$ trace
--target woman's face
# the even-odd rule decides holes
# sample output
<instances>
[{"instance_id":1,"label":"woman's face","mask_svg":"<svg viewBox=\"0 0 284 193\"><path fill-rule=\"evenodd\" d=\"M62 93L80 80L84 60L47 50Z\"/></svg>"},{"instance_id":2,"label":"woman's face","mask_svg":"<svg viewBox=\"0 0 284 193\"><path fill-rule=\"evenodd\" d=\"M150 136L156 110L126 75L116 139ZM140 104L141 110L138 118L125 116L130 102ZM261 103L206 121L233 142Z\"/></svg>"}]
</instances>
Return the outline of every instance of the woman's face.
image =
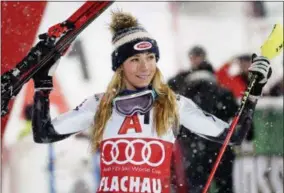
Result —
<instances>
[{"instance_id":1,"label":"woman's face","mask_svg":"<svg viewBox=\"0 0 284 193\"><path fill-rule=\"evenodd\" d=\"M156 61L155 54L151 53L141 53L128 58L123 64L122 66L123 70L125 85L126 83L126 88L130 90L136 90L136 88L138 88L147 87L151 82L154 75L156 71Z\"/></svg>"}]
</instances>

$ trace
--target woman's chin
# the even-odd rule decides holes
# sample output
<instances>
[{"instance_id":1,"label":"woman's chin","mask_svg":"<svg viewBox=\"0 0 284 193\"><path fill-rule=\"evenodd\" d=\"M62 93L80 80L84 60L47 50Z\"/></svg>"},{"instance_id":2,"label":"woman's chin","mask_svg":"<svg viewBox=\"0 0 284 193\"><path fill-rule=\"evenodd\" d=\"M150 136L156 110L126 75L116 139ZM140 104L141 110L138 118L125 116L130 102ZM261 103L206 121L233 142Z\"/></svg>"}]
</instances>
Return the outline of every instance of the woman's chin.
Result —
<instances>
[{"instance_id":1,"label":"woman's chin","mask_svg":"<svg viewBox=\"0 0 284 193\"><path fill-rule=\"evenodd\" d=\"M151 84L149 83L142 83L134 85L136 88L142 88L147 87Z\"/></svg>"}]
</instances>

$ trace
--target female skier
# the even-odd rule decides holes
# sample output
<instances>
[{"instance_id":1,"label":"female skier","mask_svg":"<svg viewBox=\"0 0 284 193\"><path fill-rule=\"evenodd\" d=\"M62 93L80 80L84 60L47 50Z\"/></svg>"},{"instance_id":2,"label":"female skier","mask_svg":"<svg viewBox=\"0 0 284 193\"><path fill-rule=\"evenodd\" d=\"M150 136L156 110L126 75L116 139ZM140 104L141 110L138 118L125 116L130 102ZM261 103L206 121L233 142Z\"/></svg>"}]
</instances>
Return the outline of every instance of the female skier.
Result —
<instances>
[{"instance_id":1,"label":"female skier","mask_svg":"<svg viewBox=\"0 0 284 193\"><path fill-rule=\"evenodd\" d=\"M108 192L170 193L170 167L173 144L178 131L180 123L193 132L210 140L222 143L227 135L229 124L208 113L202 111L192 100L176 94L163 82L161 72L157 66L160 56L159 50L156 40L138 23L137 19L128 13L117 12L112 15L110 27L113 34L112 42L113 46L112 59L112 67L114 74L105 92L101 94L96 94L88 98L73 110L51 120L49 114L49 95L52 90L52 77L48 74L52 65L39 71L33 78L35 84L34 105L32 121L34 141L38 143L49 143L64 139L71 135L87 129L92 129L92 151L100 150L101 168L101 180L97 193ZM231 139L231 144L240 144L248 131L253 117L253 113L259 96L271 73L269 62L265 57L253 57L253 63L249 69L252 74L257 74L258 78L242 114L237 127Z\"/></svg>"}]
</instances>

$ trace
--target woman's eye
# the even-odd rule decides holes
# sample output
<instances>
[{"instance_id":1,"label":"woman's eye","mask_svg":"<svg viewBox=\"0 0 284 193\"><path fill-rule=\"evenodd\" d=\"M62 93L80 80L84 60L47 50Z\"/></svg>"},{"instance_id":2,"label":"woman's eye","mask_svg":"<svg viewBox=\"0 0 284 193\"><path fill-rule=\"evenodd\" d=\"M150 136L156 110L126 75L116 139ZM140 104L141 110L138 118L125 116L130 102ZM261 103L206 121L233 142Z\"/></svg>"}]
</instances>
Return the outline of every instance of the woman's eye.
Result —
<instances>
[{"instance_id":1,"label":"woman's eye","mask_svg":"<svg viewBox=\"0 0 284 193\"><path fill-rule=\"evenodd\" d=\"M130 60L133 62L138 62L140 60L138 58L134 58Z\"/></svg>"},{"instance_id":2,"label":"woman's eye","mask_svg":"<svg viewBox=\"0 0 284 193\"><path fill-rule=\"evenodd\" d=\"M155 55L149 55L148 58L152 60L155 59Z\"/></svg>"}]
</instances>

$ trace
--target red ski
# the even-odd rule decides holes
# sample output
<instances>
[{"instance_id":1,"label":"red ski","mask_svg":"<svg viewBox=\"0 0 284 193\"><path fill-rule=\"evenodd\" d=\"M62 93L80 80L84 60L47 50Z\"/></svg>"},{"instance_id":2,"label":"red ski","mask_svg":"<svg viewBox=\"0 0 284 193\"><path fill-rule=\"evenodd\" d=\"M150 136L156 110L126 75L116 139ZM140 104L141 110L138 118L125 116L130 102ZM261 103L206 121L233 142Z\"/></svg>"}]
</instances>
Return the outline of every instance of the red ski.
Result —
<instances>
[{"instance_id":1,"label":"red ski","mask_svg":"<svg viewBox=\"0 0 284 193\"><path fill-rule=\"evenodd\" d=\"M8 71L1 76L1 117L8 113L8 106L10 99L17 95L21 89L23 85L31 79L31 78L39 69L52 60L54 62L58 60L62 56L63 56L70 45L82 31L113 3L113 1L87 1L74 13L66 20L63 22L50 27L47 33L39 35L40 41L32 48L24 59L16 65L16 67Z\"/></svg>"}]
</instances>

